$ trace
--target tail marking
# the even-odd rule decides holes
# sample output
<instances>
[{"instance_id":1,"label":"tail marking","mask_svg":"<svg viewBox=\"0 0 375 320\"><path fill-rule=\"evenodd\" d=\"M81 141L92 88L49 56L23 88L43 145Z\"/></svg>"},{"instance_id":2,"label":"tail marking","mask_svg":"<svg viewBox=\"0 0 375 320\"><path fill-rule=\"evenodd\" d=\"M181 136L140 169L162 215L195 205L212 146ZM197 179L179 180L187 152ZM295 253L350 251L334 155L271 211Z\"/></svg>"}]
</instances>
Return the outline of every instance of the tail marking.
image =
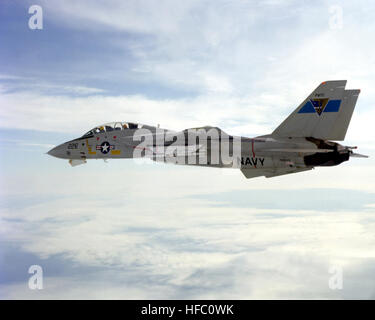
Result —
<instances>
[{"instance_id":1,"label":"tail marking","mask_svg":"<svg viewBox=\"0 0 375 320\"><path fill-rule=\"evenodd\" d=\"M297 112L300 113L316 113L320 116L323 112L338 112L340 108L341 100L330 100L327 98L324 98L320 99L312 99L308 100L304 106Z\"/></svg>"}]
</instances>

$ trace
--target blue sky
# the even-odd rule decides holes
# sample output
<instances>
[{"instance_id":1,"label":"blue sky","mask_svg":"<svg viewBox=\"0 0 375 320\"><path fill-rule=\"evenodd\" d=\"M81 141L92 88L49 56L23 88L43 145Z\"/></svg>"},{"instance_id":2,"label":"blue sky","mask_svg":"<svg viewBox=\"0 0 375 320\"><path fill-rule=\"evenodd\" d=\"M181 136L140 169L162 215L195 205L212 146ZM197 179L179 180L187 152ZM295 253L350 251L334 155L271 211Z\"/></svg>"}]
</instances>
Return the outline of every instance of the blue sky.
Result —
<instances>
[{"instance_id":1,"label":"blue sky","mask_svg":"<svg viewBox=\"0 0 375 320\"><path fill-rule=\"evenodd\" d=\"M318 1L182 1L5 1L0 2L0 233L0 297L9 299L82 298L252 298L374 298L375 287L371 280L375 267L374 208L375 175L373 122L374 116L374 46L372 42L375 26L373 19L375 8L371 1L350 2ZM359 152L370 155L370 159L355 159L333 168L318 168L309 172L269 179L261 178L246 180L239 171L231 170L194 168L124 160L90 161L86 165L72 168L65 161L49 157L45 153L53 146L82 134L98 124L115 120L140 122L178 130L189 127L207 125L219 126L228 133L250 136L270 133L322 80L348 79L347 88L361 88L361 93L344 144L359 146ZM28 266L40 264L44 271L44 290L28 290ZM344 289L335 291L328 288L330 266L341 266L344 271ZM33 3L43 7L43 30L30 30L28 9ZM332 25L333 15L342 12L341 25Z\"/></svg>"}]
</instances>

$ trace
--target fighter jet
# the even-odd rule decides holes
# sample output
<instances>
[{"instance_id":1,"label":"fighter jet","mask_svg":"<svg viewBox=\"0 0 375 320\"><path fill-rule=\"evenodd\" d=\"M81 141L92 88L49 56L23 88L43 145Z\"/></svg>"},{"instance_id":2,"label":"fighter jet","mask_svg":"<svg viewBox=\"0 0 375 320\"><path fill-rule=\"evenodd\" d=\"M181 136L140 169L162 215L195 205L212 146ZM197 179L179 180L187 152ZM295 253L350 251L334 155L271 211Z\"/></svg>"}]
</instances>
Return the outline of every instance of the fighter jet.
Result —
<instances>
[{"instance_id":1,"label":"fighter jet","mask_svg":"<svg viewBox=\"0 0 375 320\"><path fill-rule=\"evenodd\" d=\"M90 130L81 137L61 144L49 151L48 154L57 158L68 159L70 164L74 166L86 163L88 159L148 158L154 161L187 165L195 165L220 168L239 168L246 178L251 178L264 176L268 178L293 173L307 171L319 166L335 166L353 157L368 158L353 151L356 147L345 146L335 142L344 140L360 90L345 90L347 80L322 82L271 134L259 136L252 138L229 135L217 127L208 126L186 129L182 131L174 131L132 122L114 122L100 125Z\"/></svg>"}]
</instances>

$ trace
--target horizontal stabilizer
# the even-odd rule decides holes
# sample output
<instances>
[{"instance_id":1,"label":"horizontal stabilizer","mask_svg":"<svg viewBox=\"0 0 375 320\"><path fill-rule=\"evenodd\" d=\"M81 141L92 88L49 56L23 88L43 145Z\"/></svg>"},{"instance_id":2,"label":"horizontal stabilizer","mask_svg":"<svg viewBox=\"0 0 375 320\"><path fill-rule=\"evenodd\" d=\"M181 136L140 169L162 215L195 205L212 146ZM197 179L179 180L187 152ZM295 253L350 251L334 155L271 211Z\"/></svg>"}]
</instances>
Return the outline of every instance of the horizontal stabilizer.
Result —
<instances>
[{"instance_id":1,"label":"horizontal stabilizer","mask_svg":"<svg viewBox=\"0 0 375 320\"><path fill-rule=\"evenodd\" d=\"M352 153L351 152L350 157L361 158L367 158L370 156L360 154L358 153Z\"/></svg>"}]
</instances>

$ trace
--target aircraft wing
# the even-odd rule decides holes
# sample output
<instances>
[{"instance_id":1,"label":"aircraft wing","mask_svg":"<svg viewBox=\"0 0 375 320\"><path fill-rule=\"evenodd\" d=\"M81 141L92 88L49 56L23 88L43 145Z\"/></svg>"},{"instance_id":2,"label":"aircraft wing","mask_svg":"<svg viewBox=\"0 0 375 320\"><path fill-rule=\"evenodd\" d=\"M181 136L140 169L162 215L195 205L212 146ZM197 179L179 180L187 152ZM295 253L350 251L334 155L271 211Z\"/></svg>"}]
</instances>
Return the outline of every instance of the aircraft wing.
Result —
<instances>
[{"instance_id":1,"label":"aircraft wing","mask_svg":"<svg viewBox=\"0 0 375 320\"><path fill-rule=\"evenodd\" d=\"M301 172L306 171L313 169L312 167L308 168L289 168L267 169L261 170L263 169L241 169L241 171L245 176L248 179L257 177L262 176L266 176L264 177L269 178L288 174Z\"/></svg>"}]
</instances>

